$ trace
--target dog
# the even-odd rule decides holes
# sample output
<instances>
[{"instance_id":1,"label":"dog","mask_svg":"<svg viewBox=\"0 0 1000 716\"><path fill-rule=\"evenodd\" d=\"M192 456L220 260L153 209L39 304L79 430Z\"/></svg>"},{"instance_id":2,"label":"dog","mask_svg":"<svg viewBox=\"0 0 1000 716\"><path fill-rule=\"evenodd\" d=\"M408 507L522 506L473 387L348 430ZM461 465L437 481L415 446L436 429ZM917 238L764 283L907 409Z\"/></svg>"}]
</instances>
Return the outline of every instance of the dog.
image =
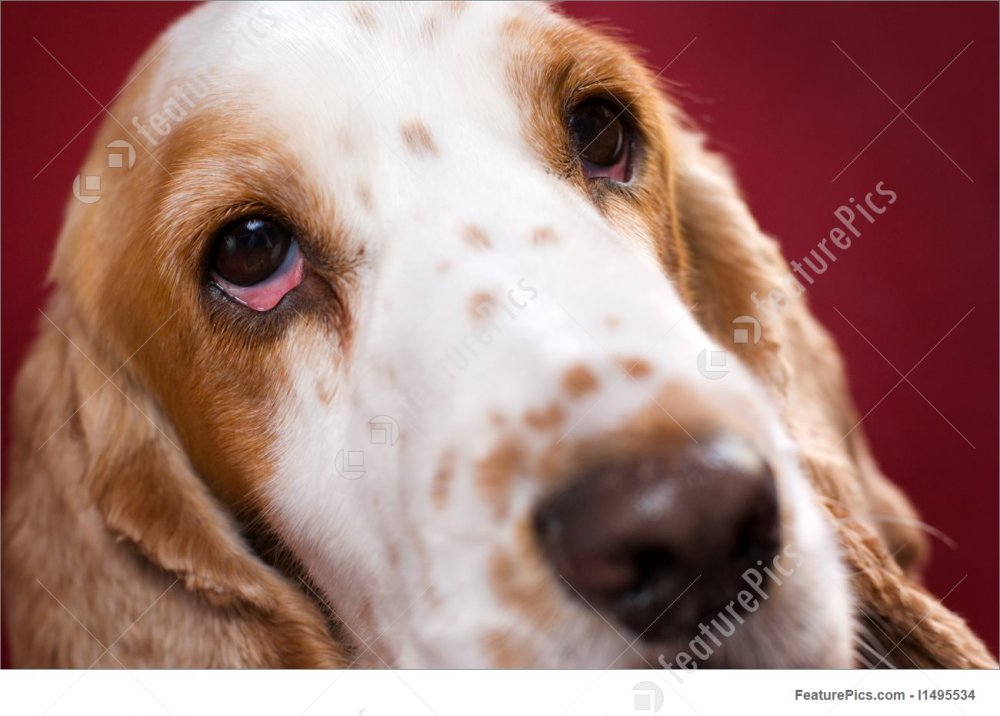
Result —
<instances>
[{"instance_id":1,"label":"dog","mask_svg":"<svg viewBox=\"0 0 1000 716\"><path fill-rule=\"evenodd\" d=\"M99 132L82 173L102 175L99 201L71 201L51 267L52 295L16 387L3 546L3 572L12 658L28 667L684 667L994 667L996 662L972 631L918 584L927 549L907 499L879 470L861 433L835 346L798 297L767 317L755 316L750 296L775 286L788 271L777 244L757 227L727 168L625 43L538 4L449 3L403 4L209 4L180 19L142 58ZM108 146L123 140L135 149L134 165L108 168Z\"/></svg>"}]
</instances>

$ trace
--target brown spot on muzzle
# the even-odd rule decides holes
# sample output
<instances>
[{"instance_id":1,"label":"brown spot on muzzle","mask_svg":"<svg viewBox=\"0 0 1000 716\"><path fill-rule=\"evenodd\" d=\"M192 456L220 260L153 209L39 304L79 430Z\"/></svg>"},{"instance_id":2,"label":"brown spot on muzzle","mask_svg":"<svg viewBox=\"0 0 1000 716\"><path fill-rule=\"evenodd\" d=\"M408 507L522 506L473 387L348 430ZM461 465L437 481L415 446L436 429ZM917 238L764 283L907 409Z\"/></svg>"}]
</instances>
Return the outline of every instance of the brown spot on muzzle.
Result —
<instances>
[{"instance_id":1,"label":"brown spot on muzzle","mask_svg":"<svg viewBox=\"0 0 1000 716\"><path fill-rule=\"evenodd\" d=\"M544 559L530 519L524 518L515 526L515 538L512 546L500 546L491 554L488 564L488 583L501 607L516 613L520 621L532 629L549 631L559 628L560 623L569 615L563 586ZM495 639L495 634L488 634L484 644L495 665L500 668L528 668L531 664L531 653L526 643L518 635L508 639Z\"/></svg>"},{"instance_id":2,"label":"brown spot on muzzle","mask_svg":"<svg viewBox=\"0 0 1000 716\"><path fill-rule=\"evenodd\" d=\"M529 426L537 430L552 430L556 429L563 423L565 416L564 412L558 404L554 403L547 408L540 410L533 409L527 411L524 415L524 422Z\"/></svg>"},{"instance_id":3,"label":"brown spot on muzzle","mask_svg":"<svg viewBox=\"0 0 1000 716\"><path fill-rule=\"evenodd\" d=\"M488 504L492 505L497 519L502 518L507 512L511 489L516 478L527 471L528 456L521 443L512 437L506 437L484 458L476 464L477 478L477 488Z\"/></svg>"},{"instance_id":4,"label":"brown spot on muzzle","mask_svg":"<svg viewBox=\"0 0 1000 716\"><path fill-rule=\"evenodd\" d=\"M410 152L418 156L433 156L437 155L438 149L428 128L421 121L412 121L401 125L401 132L404 144Z\"/></svg>"},{"instance_id":5,"label":"brown spot on muzzle","mask_svg":"<svg viewBox=\"0 0 1000 716\"><path fill-rule=\"evenodd\" d=\"M481 227L473 224L469 224L463 227L461 234L462 240L467 244L478 249L489 249L492 245L488 235Z\"/></svg>"},{"instance_id":6,"label":"brown spot on muzzle","mask_svg":"<svg viewBox=\"0 0 1000 716\"><path fill-rule=\"evenodd\" d=\"M497 301L492 295L487 292L477 292L470 297L470 303L469 308L471 316L478 321L488 321L496 307Z\"/></svg>"},{"instance_id":7,"label":"brown spot on muzzle","mask_svg":"<svg viewBox=\"0 0 1000 716\"><path fill-rule=\"evenodd\" d=\"M500 548L493 552L489 560L489 583L500 601L506 606L524 615L534 615L534 601L537 594L544 585L538 581L537 577L533 580L524 578L516 557L508 549Z\"/></svg>"},{"instance_id":8,"label":"brown spot on muzzle","mask_svg":"<svg viewBox=\"0 0 1000 716\"><path fill-rule=\"evenodd\" d=\"M432 489L432 500L435 507L439 510L443 509L447 504L454 476L455 462L455 456L453 452L448 452L443 457L434 478Z\"/></svg>"},{"instance_id":9,"label":"brown spot on muzzle","mask_svg":"<svg viewBox=\"0 0 1000 716\"><path fill-rule=\"evenodd\" d=\"M547 564L544 560L530 520L525 518L516 525L516 539L513 548L499 547L491 555L488 566L488 577L490 586L499 601L506 607L515 611L533 625L539 627L549 625L558 619L562 603L562 586L555 581Z\"/></svg>"},{"instance_id":10,"label":"brown spot on muzzle","mask_svg":"<svg viewBox=\"0 0 1000 716\"><path fill-rule=\"evenodd\" d=\"M545 226L534 228L531 234L531 242L536 245L551 244L556 243L557 239L557 235L551 227Z\"/></svg>"},{"instance_id":11,"label":"brown spot on muzzle","mask_svg":"<svg viewBox=\"0 0 1000 716\"><path fill-rule=\"evenodd\" d=\"M588 472L596 465L637 456L667 452L707 439L719 432L728 432L743 436L751 443L761 446L767 444L758 427L748 416L755 414L753 408L734 398L731 405L720 405L692 386L676 381L666 381L658 386L650 401L623 420L618 428L604 434L577 440L568 435L541 455L533 472L546 484L563 485L575 476Z\"/></svg>"},{"instance_id":12,"label":"brown spot on muzzle","mask_svg":"<svg viewBox=\"0 0 1000 716\"><path fill-rule=\"evenodd\" d=\"M653 368L649 362L642 358L638 358L633 356L627 357L617 357L616 361L626 376L635 379L640 379L649 376L652 372Z\"/></svg>"},{"instance_id":13,"label":"brown spot on muzzle","mask_svg":"<svg viewBox=\"0 0 1000 716\"><path fill-rule=\"evenodd\" d=\"M592 371L582 364L579 364L569 369L563 376L562 384L565 391L573 398L579 398L596 390L599 384L599 381Z\"/></svg>"}]
</instances>

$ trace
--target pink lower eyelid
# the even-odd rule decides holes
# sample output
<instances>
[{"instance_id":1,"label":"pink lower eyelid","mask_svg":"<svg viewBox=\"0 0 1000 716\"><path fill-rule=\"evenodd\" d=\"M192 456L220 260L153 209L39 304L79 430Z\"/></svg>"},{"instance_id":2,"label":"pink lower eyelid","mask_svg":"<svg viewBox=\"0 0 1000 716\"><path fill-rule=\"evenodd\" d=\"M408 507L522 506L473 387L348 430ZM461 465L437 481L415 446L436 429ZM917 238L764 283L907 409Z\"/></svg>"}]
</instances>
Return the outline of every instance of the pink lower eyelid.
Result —
<instances>
[{"instance_id":1,"label":"pink lower eyelid","mask_svg":"<svg viewBox=\"0 0 1000 716\"><path fill-rule=\"evenodd\" d=\"M213 279L228 295L238 302L258 312L265 312L274 308L281 300L286 295L300 284L304 275L304 262L297 246L293 244L282 266L273 276L258 284L251 286L236 286L214 274Z\"/></svg>"},{"instance_id":2,"label":"pink lower eyelid","mask_svg":"<svg viewBox=\"0 0 1000 716\"><path fill-rule=\"evenodd\" d=\"M585 167L585 173L588 178L607 178L617 182L623 183L627 181L626 173L628 169L628 162L627 157L610 167Z\"/></svg>"},{"instance_id":3,"label":"pink lower eyelid","mask_svg":"<svg viewBox=\"0 0 1000 716\"><path fill-rule=\"evenodd\" d=\"M624 183L628 178L626 175L628 168L628 157L627 156L621 161L609 170L608 177L616 181Z\"/></svg>"},{"instance_id":4,"label":"pink lower eyelid","mask_svg":"<svg viewBox=\"0 0 1000 716\"><path fill-rule=\"evenodd\" d=\"M631 158L629 149L627 147L622 157L615 165L606 167L584 164L584 171L586 178L607 178L617 182L624 183L630 180L629 171Z\"/></svg>"}]
</instances>

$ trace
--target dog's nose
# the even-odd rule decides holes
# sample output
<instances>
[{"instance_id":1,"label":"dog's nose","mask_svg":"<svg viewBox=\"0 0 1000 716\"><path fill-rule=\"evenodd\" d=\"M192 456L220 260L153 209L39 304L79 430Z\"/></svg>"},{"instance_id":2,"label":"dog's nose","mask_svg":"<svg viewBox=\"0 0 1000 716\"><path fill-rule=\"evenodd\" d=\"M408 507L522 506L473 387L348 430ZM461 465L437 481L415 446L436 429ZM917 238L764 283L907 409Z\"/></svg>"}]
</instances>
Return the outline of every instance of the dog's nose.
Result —
<instances>
[{"instance_id":1,"label":"dog's nose","mask_svg":"<svg viewBox=\"0 0 1000 716\"><path fill-rule=\"evenodd\" d=\"M741 578L748 568L770 567L780 542L779 506L771 468L747 443L729 434L696 444L690 442L670 450L657 449L653 454L610 458L591 464L574 476L568 487L544 500L534 514L534 525L542 548L553 567L579 597L613 617L646 640L659 641L695 635L698 623L717 615L750 585Z\"/></svg>"}]
</instances>

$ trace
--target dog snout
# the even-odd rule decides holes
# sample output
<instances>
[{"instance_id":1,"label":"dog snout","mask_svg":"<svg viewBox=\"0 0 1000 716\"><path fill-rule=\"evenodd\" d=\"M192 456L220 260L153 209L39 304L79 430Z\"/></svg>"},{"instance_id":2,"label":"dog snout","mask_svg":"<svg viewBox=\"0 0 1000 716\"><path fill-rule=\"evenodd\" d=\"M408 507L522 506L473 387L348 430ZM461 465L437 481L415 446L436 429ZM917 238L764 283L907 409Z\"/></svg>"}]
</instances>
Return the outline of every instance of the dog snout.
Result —
<instances>
[{"instance_id":1,"label":"dog snout","mask_svg":"<svg viewBox=\"0 0 1000 716\"><path fill-rule=\"evenodd\" d=\"M690 636L700 622L715 615L732 602L743 587L741 576L748 568L770 563L778 552L780 537L779 504L771 467L746 441L729 433L710 439L629 456L618 456L580 469L566 487L540 502L534 514L534 527L543 553L571 593L616 619L645 640L654 642Z\"/></svg>"}]
</instances>

